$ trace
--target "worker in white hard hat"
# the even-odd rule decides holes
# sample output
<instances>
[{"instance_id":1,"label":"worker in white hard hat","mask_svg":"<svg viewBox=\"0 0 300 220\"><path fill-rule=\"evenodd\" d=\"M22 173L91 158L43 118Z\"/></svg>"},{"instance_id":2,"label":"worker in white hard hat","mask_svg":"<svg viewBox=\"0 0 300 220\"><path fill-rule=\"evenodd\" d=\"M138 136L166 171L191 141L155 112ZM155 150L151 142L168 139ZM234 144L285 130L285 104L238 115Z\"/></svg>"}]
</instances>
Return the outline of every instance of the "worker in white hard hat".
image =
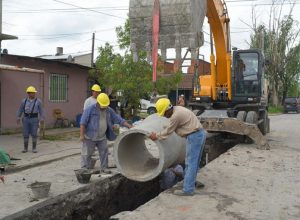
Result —
<instances>
[{"instance_id":1,"label":"worker in white hard hat","mask_svg":"<svg viewBox=\"0 0 300 220\"><path fill-rule=\"evenodd\" d=\"M96 103L97 103L97 96L100 94L101 90L100 86L98 84L94 84L91 88L92 94L90 97L85 100L83 110L84 110L90 106Z\"/></svg>"},{"instance_id":2,"label":"worker in white hard hat","mask_svg":"<svg viewBox=\"0 0 300 220\"><path fill-rule=\"evenodd\" d=\"M81 166L88 169L92 168L91 165L91 158L93 154L96 146L99 152L100 162L100 171L107 174L112 173L108 168L108 153L107 140L113 141L117 138L113 130L113 125L116 124L127 127L127 128L131 128L133 126L128 123L111 108L109 107L110 101L108 96L104 93L100 93L97 98L97 103L92 105L86 109L84 111L81 118L80 125L80 139L83 143L86 148L86 152L82 152L84 160L82 162Z\"/></svg>"},{"instance_id":3,"label":"worker in white hard hat","mask_svg":"<svg viewBox=\"0 0 300 220\"><path fill-rule=\"evenodd\" d=\"M37 132L39 125L39 121L44 124L44 118L45 118L41 100L35 97L37 91L34 86L29 86L26 90L27 95L28 97L23 99L19 108L17 112L17 124L20 124L21 118L23 114L22 123L23 127L24 147L24 148L22 152L24 153L28 152L29 135L30 136L31 134L32 140L32 151L33 153L37 153Z\"/></svg>"},{"instance_id":4,"label":"worker in white hard hat","mask_svg":"<svg viewBox=\"0 0 300 220\"><path fill-rule=\"evenodd\" d=\"M184 196L191 196L195 194L196 180L197 174L201 160L206 138L206 132L203 128L199 120L194 113L190 110L181 106L172 106L170 100L166 98L160 98L156 103L156 108L158 116L169 118L170 122L168 127L163 130L159 132L152 132L150 136L149 136L153 141L166 139L174 132L180 136L186 139L186 153L183 186L183 190L175 190L174 193L175 195Z\"/></svg>"},{"instance_id":5,"label":"worker in white hard hat","mask_svg":"<svg viewBox=\"0 0 300 220\"><path fill-rule=\"evenodd\" d=\"M184 107L185 105L185 98L184 94L181 94L178 99L177 105L182 106Z\"/></svg>"}]
</instances>

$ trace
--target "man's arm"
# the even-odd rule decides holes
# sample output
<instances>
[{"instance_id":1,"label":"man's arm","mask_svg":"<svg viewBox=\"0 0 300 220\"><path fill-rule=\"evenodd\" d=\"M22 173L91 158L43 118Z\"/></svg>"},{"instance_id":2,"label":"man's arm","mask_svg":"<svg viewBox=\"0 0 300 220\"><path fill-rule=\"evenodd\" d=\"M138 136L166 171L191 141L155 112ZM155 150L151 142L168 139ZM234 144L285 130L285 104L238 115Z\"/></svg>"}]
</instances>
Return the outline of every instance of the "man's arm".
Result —
<instances>
[{"instance_id":1,"label":"man's arm","mask_svg":"<svg viewBox=\"0 0 300 220\"><path fill-rule=\"evenodd\" d=\"M160 139L165 139L176 130L178 123L178 121L174 118L171 117L170 120L170 124L167 128L162 131L157 133L153 132L150 134L149 138L153 140L154 141Z\"/></svg>"},{"instance_id":2,"label":"man's arm","mask_svg":"<svg viewBox=\"0 0 300 220\"><path fill-rule=\"evenodd\" d=\"M91 106L89 107L85 110L83 111L80 122L80 140L83 141L84 139L85 132L86 130L86 126L88 123L90 112L92 108Z\"/></svg>"},{"instance_id":3,"label":"man's arm","mask_svg":"<svg viewBox=\"0 0 300 220\"><path fill-rule=\"evenodd\" d=\"M114 110L110 108L109 111L111 115L111 119L114 125L115 124L121 124L119 125L124 126L128 128L132 128L133 126L127 122L125 122L127 121L120 116L121 115L116 114Z\"/></svg>"},{"instance_id":4,"label":"man's arm","mask_svg":"<svg viewBox=\"0 0 300 220\"><path fill-rule=\"evenodd\" d=\"M86 125L82 124L80 126L80 141L83 141L84 139L85 130L85 126Z\"/></svg>"},{"instance_id":5,"label":"man's arm","mask_svg":"<svg viewBox=\"0 0 300 220\"><path fill-rule=\"evenodd\" d=\"M21 103L21 104L17 112L17 124L21 123L20 122L20 119L22 115L24 108L25 101L23 99Z\"/></svg>"},{"instance_id":6,"label":"man's arm","mask_svg":"<svg viewBox=\"0 0 300 220\"><path fill-rule=\"evenodd\" d=\"M40 115L41 121L44 121L45 119L45 113L43 108L42 103L39 99L38 101L38 110Z\"/></svg>"},{"instance_id":7,"label":"man's arm","mask_svg":"<svg viewBox=\"0 0 300 220\"><path fill-rule=\"evenodd\" d=\"M133 126L127 122L125 121L122 125L128 128L132 128Z\"/></svg>"}]
</instances>

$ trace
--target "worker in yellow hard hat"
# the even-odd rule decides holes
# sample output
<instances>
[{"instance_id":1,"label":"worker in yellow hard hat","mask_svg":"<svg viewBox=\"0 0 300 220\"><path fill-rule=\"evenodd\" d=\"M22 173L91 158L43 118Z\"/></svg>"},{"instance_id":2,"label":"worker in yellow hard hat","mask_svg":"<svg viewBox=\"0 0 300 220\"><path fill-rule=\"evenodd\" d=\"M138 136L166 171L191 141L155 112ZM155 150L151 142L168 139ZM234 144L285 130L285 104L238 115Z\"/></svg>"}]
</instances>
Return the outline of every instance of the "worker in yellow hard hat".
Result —
<instances>
[{"instance_id":1,"label":"worker in yellow hard hat","mask_svg":"<svg viewBox=\"0 0 300 220\"><path fill-rule=\"evenodd\" d=\"M26 92L28 97L23 99L17 113L17 124L20 124L21 118L23 114L22 123L23 127L24 147L24 148L22 152L24 153L28 152L28 147L29 137L31 134L32 140L32 151L33 153L37 153L37 132L40 120L43 124L44 122L44 118L45 118L42 104L41 100L35 97L37 91L34 86L29 86L26 90Z\"/></svg>"},{"instance_id":2,"label":"worker in yellow hard hat","mask_svg":"<svg viewBox=\"0 0 300 220\"><path fill-rule=\"evenodd\" d=\"M97 96L100 94L101 90L100 86L98 84L94 84L91 88L92 95L88 98L85 100L83 110L85 110L85 109L93 104L95 104L97 101Z\"/></svg>"},{"instance_id":3,"label":"worker in yellow hard hat","mask_svg":"<svg viewBox=\"0 0 300 220\"><path fill-rule=\"evenodd\" d=\"M153 132L149 136L153 141L165 139L174 132L180 136L187 139L186 144L186 149L185 168L183 184L183 190L175 190L174 194L182 196L192 196L194 193L197 174L201 159L205 143L206 136L206 132L203 128L199 120L194 113L190 110L184 107L180 106L172 106L170 100L166 98L160 98L156 103L156 108L158 116L169 118L170 122L169 126L162 131L157 133Z\"/></svg>"},{"instance_id":4,"label":"worker in yellow hard hat","mask_svg":"<svg viewBox=\"0 0 300 220\"><path fill-rule=\"evenodd\" d=\"M108 153L107 140L115 140L116 136L113 130L113 125L116 124L127 127L127 128L131 128L132 126L117 114L115 112L112 108L109 107L110 101L108 96L104 93L100 93L97 97L97 102L86 109L84 111L81 118L80 125L80 139L85 147L86 151L82 151L81 167L91 169L91 157L94 152L96 146L99 152L100 162L100 167L102 172L107 174L112 172L108 168Z\"/></svg>"}]
</instances>

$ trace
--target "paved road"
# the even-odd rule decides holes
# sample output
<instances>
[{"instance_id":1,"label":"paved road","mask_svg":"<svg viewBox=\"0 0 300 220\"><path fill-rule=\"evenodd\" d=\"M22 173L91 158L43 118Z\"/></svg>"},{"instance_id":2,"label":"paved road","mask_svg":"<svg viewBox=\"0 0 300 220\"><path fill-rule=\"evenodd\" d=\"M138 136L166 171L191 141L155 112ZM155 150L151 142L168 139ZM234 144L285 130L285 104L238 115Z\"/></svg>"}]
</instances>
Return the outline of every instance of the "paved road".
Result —
<instances>
[{"instance_id":1,"label":"paved road","mask_svg":"<svg viewBox=\"0 0 300 220\"><path fill-rule=\"evenodd\" d=\"M198 175L198 180L204 182L206 187L192 197L179 197L172 194L172 192L176 187L161 194L156 198L132 212L117 215L121 219L131 220L136 219L142 220L147 219L206 219L223 219L273 219L300 219L300 126L300 114L285 114L283 115L271 116L271 132L268 136L272 150L257 150L254 145L238 145L233 148L213 161L200 171Z\"/></svg>"}]
</instances>

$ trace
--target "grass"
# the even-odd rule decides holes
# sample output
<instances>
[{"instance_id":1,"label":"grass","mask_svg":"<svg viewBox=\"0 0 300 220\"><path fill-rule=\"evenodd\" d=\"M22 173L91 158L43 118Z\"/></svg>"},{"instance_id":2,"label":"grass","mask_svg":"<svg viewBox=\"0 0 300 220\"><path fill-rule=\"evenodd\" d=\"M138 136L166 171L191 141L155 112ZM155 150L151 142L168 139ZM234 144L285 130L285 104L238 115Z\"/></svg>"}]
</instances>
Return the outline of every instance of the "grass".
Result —
<instances>
[{"instance_id":1,"label":"grass","mask_svg":"<svg viewBox=\"0 0 300 220\"><path fill-rule=\"evenodd\" d=\"M272 114L284 113L283 112L283 107L281 106L269 106L268 108L268 112Z\"/></svg>"},{"instance_id":2,"label":"grass","mask_svg":"<svg viewBox=\"0 0 300 220\"><path fill-rule=\"evenodd\" d=\"M53 141L63 141L68 140L79 139L79 132L70 132L66 133L52 135L48 135L40 136L40 139L44 140Z\"/></svg>"}]
</instances>

